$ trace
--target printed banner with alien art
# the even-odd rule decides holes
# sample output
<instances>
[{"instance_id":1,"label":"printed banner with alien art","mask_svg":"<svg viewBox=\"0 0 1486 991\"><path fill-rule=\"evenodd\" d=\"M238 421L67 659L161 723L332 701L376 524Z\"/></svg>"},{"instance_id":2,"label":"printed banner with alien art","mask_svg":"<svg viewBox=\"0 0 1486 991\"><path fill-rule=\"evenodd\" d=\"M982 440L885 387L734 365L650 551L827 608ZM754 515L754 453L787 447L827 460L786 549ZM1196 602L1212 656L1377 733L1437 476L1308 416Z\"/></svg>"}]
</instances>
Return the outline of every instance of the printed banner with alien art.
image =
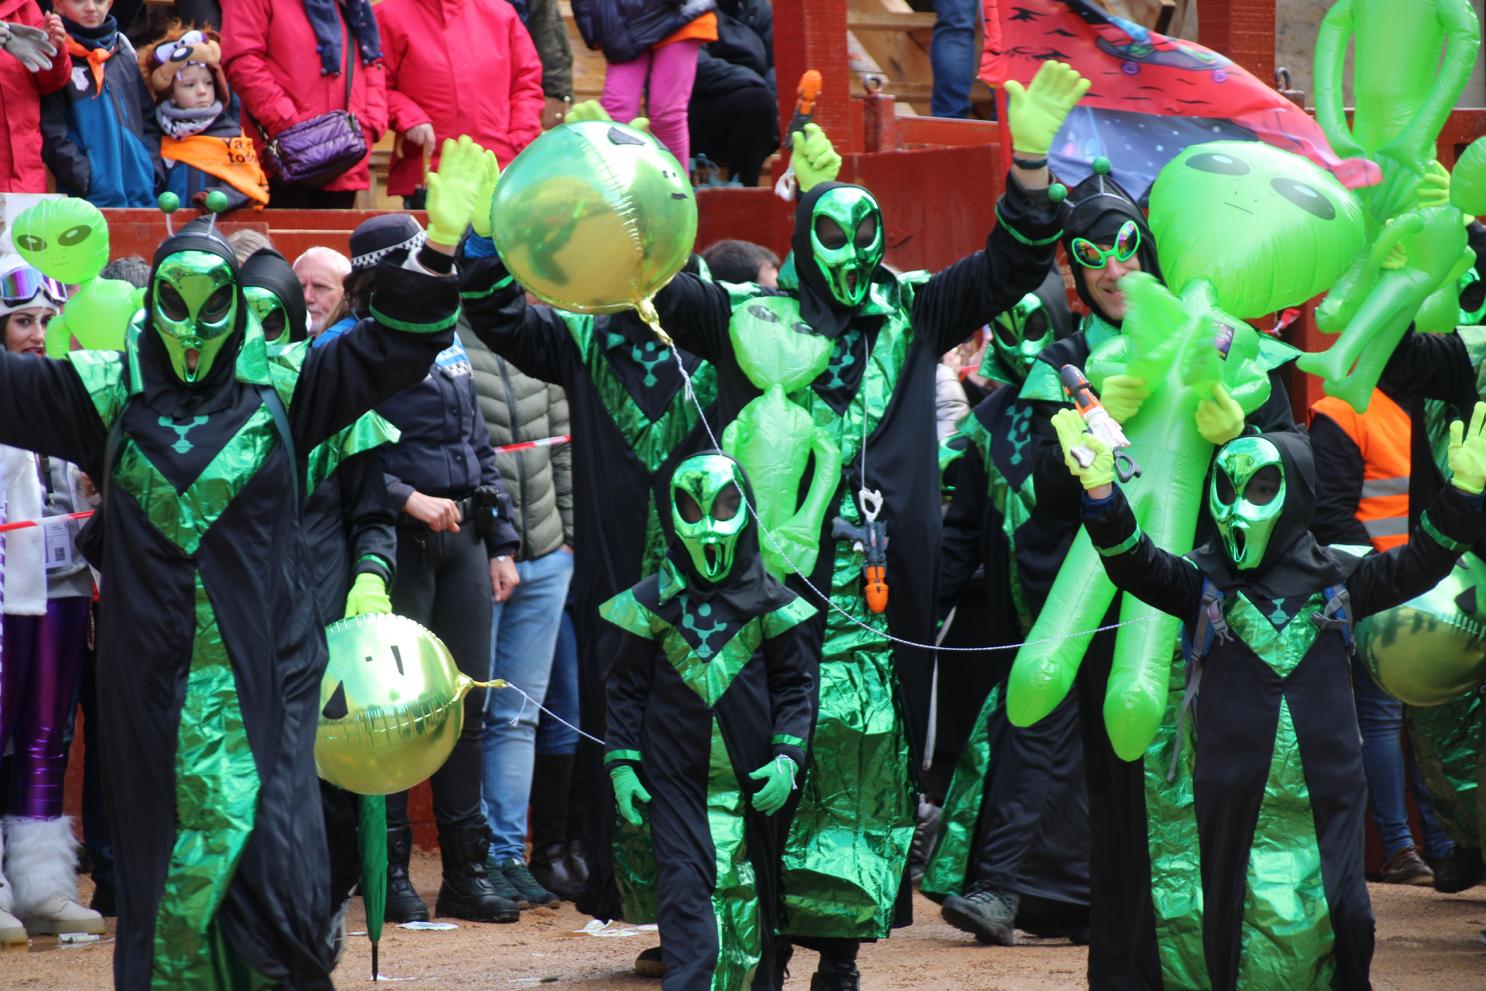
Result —
<instances>
[{"instance_id":1,"label":"printed banner with alien art","mask_svg":"<svg viewBox=\"0 0 1486 991\"><path fill-rule=\"evenodd\" d=\"M1045 60L1068 63L1092 82L1092 88L1072 111L1052 144L1051 165L1058 177L1070 187L1089 175L1094 157L1107 157L1122 186L1142 201L1161 168L1189 145L1213 140L1258 140L1303 156L1336 175L1345 186L1355 188L1377 182L1376 166L1362 159L1341 159L1333 152L1318 124L1296 105L1226 57L1194 43L1172 39L1104 11L1089 0L984 0L985 38L980 77L1000 94L1007 79L1028 83Z\"/></svg>"}]
</instances>

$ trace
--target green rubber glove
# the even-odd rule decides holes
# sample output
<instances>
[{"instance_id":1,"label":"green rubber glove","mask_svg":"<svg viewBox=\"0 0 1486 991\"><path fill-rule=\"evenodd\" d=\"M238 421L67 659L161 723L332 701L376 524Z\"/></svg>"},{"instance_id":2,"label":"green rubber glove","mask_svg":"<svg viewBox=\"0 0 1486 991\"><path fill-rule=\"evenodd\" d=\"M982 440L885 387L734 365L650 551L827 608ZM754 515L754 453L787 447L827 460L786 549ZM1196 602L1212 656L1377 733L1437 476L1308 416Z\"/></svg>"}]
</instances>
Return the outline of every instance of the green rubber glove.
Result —
<instances>
[{"instance_id":1,"label":"green rubber glove","mask_svg":"<svg viewBox=\"0 0 1486 991\"><path fill-rule=\"evenodd\" d=\"M1221 384L1214 384L1213 399L1199 401L1195 414L1196 426L1202 437L1217 447L1240 435L1244 428L1244 411Z\"/></svg>"},{"instance_id":2,"label":"green rubber glove","mask_svg":"<svg viewBox=\"0 0 1486 991\"><path fill-rule=\"evenodd\" d=\"M651 797L630 765L622 764L610 768L610 775L614 790L616 806L621 817L631 825L640 826L643 820L638 804L649 804Z\"/></svg>"},{"instance_id":3,"label":"green rubber glove","mask_svg":"<svg viewBox=\"0 0 1486 991\"><path fill-rule=\"evenodd\" d=\"M793 133L792 162L800 194L805 194L822 181L834 181L839 174L842 162L841 157L818 124L812 122L806 124L802 130Z\"/></svg>"},{"instance_id":4,"label":"green rubber glove","mask_svg":"<svg viewBox=\"0 0 1486 991\"><path fill-rule=\"evenodd\" d=\"M564 123L577 123L587 121L612 121L613 119L597 100L586 100L573 105L564 115L563 119ZM648 117L637 117L628 122L630 126L650 134Z\"/></svg>"},{"instance_id":5,"label":"green rubber glove","mask_svg":"<svg viewBox=\"0 0 1486 991\"><path fill-rule=\"evenodd\" d=\"M1106 377L1099 394L1100 401L1110 416L1122 425L1139 412L1143 403L1150 395L1149 386L1144 379L1136 376L1117 374Z\"/></svg>"},{"instance_id":6,"label":"green rubber glove","mask_svg":"<svg viewBox=\"0 0 1486 991\"><path fill-rule=\"evenodd\" d=\"M1042 65L1028 87L1014 80L1007 81L1005 87L1008 97L1008 119L1015 151L1029 157L1045 157L1049 152L1053 139L1070 111L1090 88L1091 83L1071 67L1061 62L1049 61Z\"/></svg>"},{"instance_id":7,"label":"green rubber glove","mask_svg":"<svg viewBox=\"0 0 1486 991\"><path fill-rule=\"evenodd\" d=\"M778 755L769 763L749 774L750 779L764 782L763 786L752 796L752 804L755 809L765 815L772 815L784 806L790 794L794 790L797 765L789 756Z\"/></svg>"},{"instance_id":8,"label":"green rubber glove","mask_svg":"<svg viewBox=\"0 0 1486 991\"><path fill-rule=\"evenodd\" d=\"M362 573L357 575L347 597L344 614L345 618L363 615L378 614L389 614L393 611L385 581L381 576L371 573Z\"/></svg>"},{"instance_id":9,"label":"green rubber glove","mask_svg":"<svg viewBox=\"0 0 1486 991\"><path fill-rule=\"evenodd\" d=\"M1468 428L1458 419L1450 424L1448 455L1448 466L1452 475L1452 485L1461 491L1473 495L1480 495L1486 487L1486 403L1478 402L1474 407Z\"/></svg>"},{"instance_id":10,"label":"green rubber glove","mask_svg":"<svg viewBox=\"0 0 1486 991\"><path fill-rule=\"evenodd\" d=\"M1100 439L1088 432L1082 417L1076 410L1069 408L1060 411L1052 417L1051 422L1056 432L1064 454L1065 463L1071 474L1078 478L1087 491L1112 483L1114 476L1114 460L1112 452ZM1084 449L1091 457L1090 463L1084 466L1074 454L1075 449Z\"/></svg>"},{"instance_id":11,"label":"green rubber glove","mask_svg":"<svg viewBox=\"0 0 1486 991\"><path fill-rule=\"evenodd\" d=\"M485 176L485 151L466 135L456 140L446 139L442 147L438 169L426 176L427 191L428 239L436 244L451 248L457 246L469 227L476 205L476 199Z\"/></svg>"},{"instance_id":12,"label":"green rubber glove","mask_svg":"<svg viewBox=\"0 0 1486 991\"><path fill-rule=\"evenodd\" d=\"M476 235L483 238L490 238L493 230L492 206L500 173L500 167L493 151L485 150L483 154L483 169L479 185L475 195L475 202L470 225Z\"/></svg>"}]
</instances>

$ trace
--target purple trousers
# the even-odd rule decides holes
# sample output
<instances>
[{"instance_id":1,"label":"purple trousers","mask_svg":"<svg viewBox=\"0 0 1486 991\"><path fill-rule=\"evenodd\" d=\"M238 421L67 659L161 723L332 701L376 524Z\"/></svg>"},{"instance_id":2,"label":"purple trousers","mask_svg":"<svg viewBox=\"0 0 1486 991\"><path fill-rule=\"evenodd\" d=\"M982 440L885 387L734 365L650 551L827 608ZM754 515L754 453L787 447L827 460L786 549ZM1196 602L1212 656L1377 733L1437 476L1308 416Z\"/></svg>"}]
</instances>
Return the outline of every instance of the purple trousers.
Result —
<instances>
[{"instance_id":1,"label":"purple trousers","mask_svg":"<svg viewBox=\"0 0 1486 991\"><path fill-rule=\"evenodd\" d=\"M70 713L76 701L77 684L87 643L89 599L85 596L50 599L45 616L4 616L3 650L0 654L0 753L7 738L14 746L10 794L4 808L10 817L55 818L62 814L66 753L64 739Z\"/></svg>"}]
</instances>

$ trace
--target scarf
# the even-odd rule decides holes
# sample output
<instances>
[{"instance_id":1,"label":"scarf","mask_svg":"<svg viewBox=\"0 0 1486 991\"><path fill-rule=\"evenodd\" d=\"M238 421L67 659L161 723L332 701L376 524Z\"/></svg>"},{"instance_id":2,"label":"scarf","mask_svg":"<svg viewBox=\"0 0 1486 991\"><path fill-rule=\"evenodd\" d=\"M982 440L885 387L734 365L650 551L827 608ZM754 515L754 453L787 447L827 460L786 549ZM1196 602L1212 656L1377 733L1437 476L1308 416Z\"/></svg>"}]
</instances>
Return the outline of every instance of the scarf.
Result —
<instances>
[{"instance_id":1,"label":"scarf","mask_svg":"<svg viewBox=\"0 0 1486 991\"><path fill-rule=\"evenodd\" d=\"M304 0L305 11L316 39L323 72L328 75L335 75L344 71L342 23L346 25L357 43L364 63L373 63L383 58L379 30L372 11L370 0Z\"/></svg>"},{"instance_id":2,"label":"scarf","mask_svg":"<svg viewBox=\"0 0 1486 991\"><path fill-rule=\"evenodd\" d=\"M220 100L213 102L208 108L186 109L178 107L167 99L156 105L156 119L165 134L172 138L181 139L198 134L206 130L222 114L223 106Z\"/></svg>"},{"instance_id":3,"label":"scarf","mask_svg":"<svg viewBox=\"0 0 1486 991\"><path fill-rule=\"evenodd\" d=\"M68 34L67 49L69 55L86 61L89 65L95 86L94 99L101 95L104 87L105 64L115 53L118 34L116 20L110 15L96 28L87 28L64 17L64 26Z\"/></svg>"}]
</instances>

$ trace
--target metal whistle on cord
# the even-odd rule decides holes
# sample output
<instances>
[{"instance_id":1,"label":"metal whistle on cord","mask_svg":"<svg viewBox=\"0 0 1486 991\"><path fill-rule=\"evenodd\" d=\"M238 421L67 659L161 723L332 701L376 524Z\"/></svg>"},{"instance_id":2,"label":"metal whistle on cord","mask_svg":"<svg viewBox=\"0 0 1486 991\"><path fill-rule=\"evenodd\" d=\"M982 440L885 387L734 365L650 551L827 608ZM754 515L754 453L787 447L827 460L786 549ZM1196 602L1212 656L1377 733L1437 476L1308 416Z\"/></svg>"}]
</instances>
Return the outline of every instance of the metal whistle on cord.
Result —
<instances>
[{"instance_id":1,"label":"metal whistle on cord","mask_svg":"<svg viewBox=\"0 0 1486 991\"><path fill-rule=\"evenodd\" d=\"M1120 426L1101 404L1080 368L1071 364L1064 364L1060 370L1061 382L1083 419L1088 432L1101 440L1112 451L1117 478L1123 483L1141 475L1143 469L1125 452L1131 444ZM1091 448L1082 445L1069 451L1081 467L1088 467L1096 456Z\"/></svg>"},{"instance_id":2,"label":"metal whistle on cord","mask_svg":"<svg viewBox=\"0 0 1486 991\"><path fill-rule=\"evenodd\" d=\"M889 588L885 579L888 540L885 522L879 519L883 498L880 490L869 490L864 487L857 493L864 520L861 526L854 526L839 516L833 520L832 538L852 540L854 551L863 553L865 558L863 590L869 609L874 613L885 613L888 604Z\"/></svg>"}]
</instances>

